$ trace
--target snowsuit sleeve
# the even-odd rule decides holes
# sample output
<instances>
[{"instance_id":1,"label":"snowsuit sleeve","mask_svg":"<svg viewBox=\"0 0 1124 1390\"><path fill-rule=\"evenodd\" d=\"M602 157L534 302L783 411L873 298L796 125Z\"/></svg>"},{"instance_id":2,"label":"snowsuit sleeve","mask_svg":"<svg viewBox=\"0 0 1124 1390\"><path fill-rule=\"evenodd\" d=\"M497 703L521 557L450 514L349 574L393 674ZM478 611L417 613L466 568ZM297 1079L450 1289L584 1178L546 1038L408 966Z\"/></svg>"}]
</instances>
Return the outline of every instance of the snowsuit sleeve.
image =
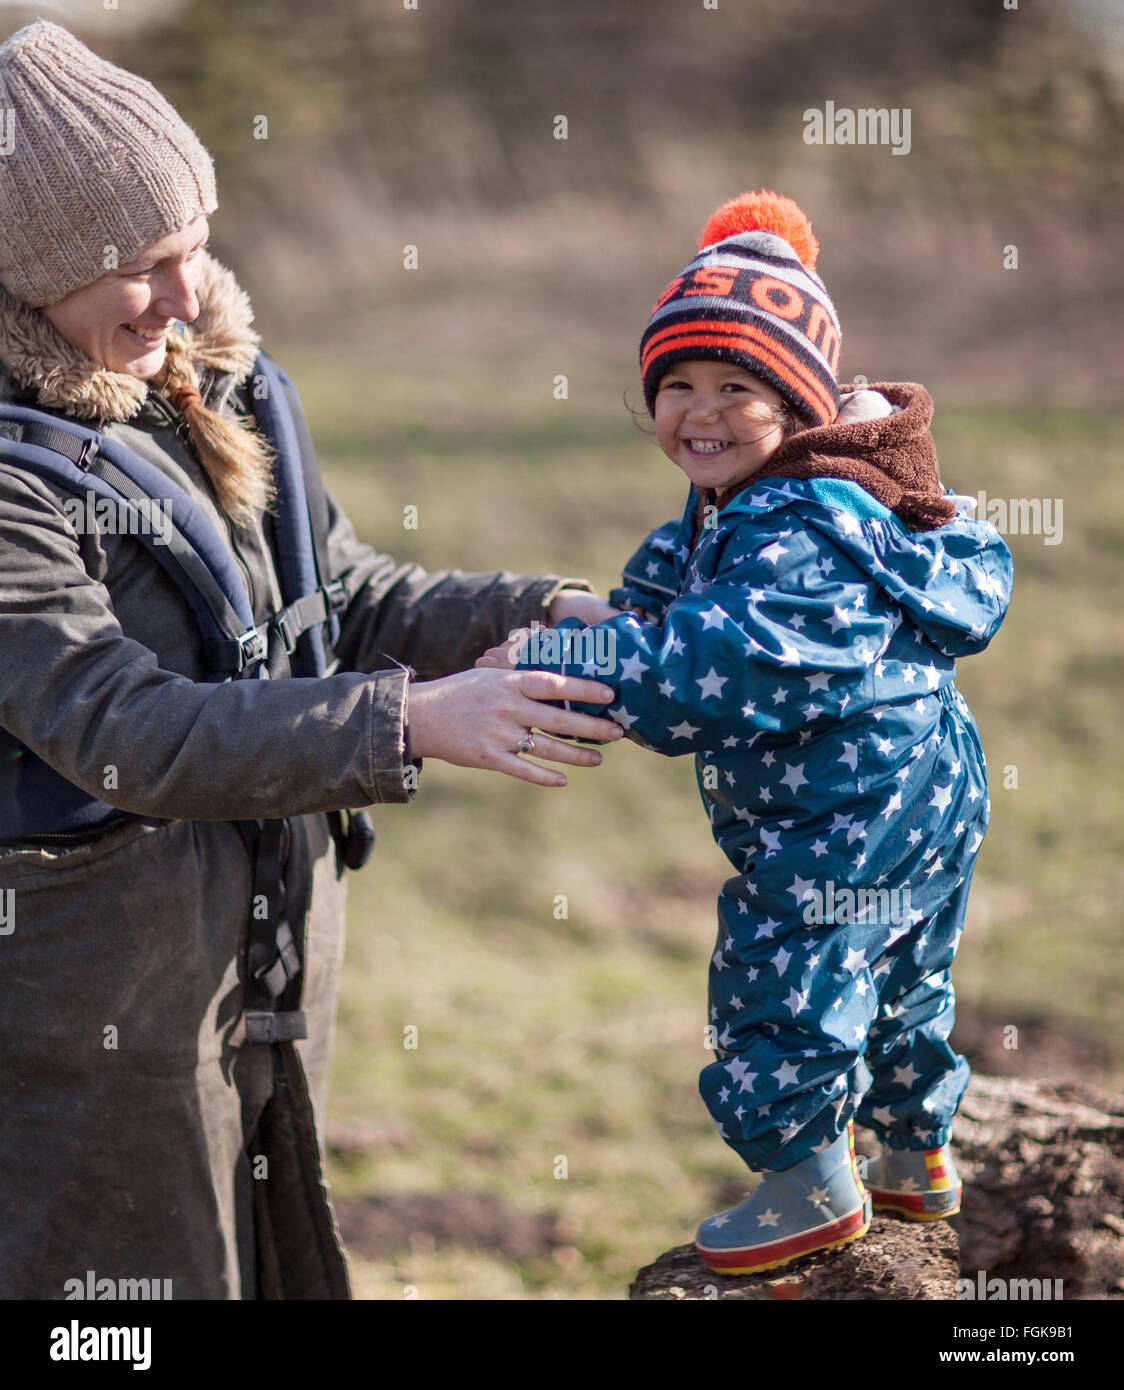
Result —
<instances>
[{"instance_id":1,"label":"snowsuit sleeve","mask_svg":"<svg viewBox=\"0 0 1124 1390\"><path fill-rule=\"evenodd\" d=\"M611 657L595 668L596 641L567 623L573 645L568 653L561 639L528 649L518 665L592 677L613 687L618 697L608 711L635 741L666 755L706 752L737 729L790 732L821 716L849 716L873 703L874 667L901 621L896 606L823 534L785 524L793 518L784 510L741 523L699 544L708 548L686 590L667 606L662 624L647 623L628 613L603 624L602 655ZM580 711L594 713L591 706L575 705Z\"/></svg>"},{"instance_id":2,"label":"snowsuit sleeve","mask_svg":"<svg viewBox=\"0 0 1124 1390\"><path fill-rule=\"evenodd\" d=\"M610 591L607 600L616 607L633 607L641 609L656 621L662 620L668 606L679 594L679 578L675 564L674 549L681 522L674 519L652 531L623 569L622 585Z\"/></svg>"}]
</instances>

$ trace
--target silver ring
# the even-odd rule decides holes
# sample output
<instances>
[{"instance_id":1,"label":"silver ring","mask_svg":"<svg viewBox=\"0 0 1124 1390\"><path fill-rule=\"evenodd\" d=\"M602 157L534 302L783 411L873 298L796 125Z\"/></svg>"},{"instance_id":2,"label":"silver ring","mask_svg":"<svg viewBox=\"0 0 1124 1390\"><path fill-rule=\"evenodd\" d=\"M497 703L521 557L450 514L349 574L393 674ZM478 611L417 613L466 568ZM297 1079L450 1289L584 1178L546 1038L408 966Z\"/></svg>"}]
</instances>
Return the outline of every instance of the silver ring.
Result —
<instances>
[{"instance_id":1,"label":"silver ring","mask_svg":"<svg viewBox=\"0 0 1124 1390\"><path fill-rule=\"evenodd\" d=\"M526 755L534 752L535 745L533 737L528 732L519 743L517 752L522 755Z\"/></svg>"}]
</instances>

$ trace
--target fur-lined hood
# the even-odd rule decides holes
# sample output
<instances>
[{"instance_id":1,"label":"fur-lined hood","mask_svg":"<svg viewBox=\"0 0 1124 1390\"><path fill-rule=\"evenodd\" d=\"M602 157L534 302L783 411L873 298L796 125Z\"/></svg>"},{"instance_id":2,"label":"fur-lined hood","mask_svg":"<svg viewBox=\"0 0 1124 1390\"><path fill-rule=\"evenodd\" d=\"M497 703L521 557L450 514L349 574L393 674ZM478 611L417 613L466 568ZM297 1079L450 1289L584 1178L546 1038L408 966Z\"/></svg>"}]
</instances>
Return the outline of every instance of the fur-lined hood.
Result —
<instances>
[{"instance_id":1,"label":"fur-lined hood","mask_svg":"<svg viewBox=\"0 0 1124 1390\"><path fill-rule=\"evenodd\" d=\"M0 285L0 396L48 408L103 426L112 421L127 422L142 412L149 394L150 382L101 367L63 337L39 309L30 308ZM198 373L204 404L219 410L228 393L249 375L258 350L259 336L252 328L253 312L249 299L230 270L205 251L201 252L202 273L197 292L201 312L194 322L169 335L182 341Z\"/></svg>"}]
</instances>

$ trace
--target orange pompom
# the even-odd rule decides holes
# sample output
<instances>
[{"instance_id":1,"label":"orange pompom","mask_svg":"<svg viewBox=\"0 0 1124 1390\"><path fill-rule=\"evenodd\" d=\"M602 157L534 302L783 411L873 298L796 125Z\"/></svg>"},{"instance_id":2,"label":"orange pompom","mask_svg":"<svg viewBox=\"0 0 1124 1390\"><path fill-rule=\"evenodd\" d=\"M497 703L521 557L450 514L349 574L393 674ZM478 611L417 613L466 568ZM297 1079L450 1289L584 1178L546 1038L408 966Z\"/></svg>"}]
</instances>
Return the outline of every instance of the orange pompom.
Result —
<instances>
[{"instance_id":1,"label":"orange pompom","mask_svg":"<svg viewBox=\"0 0 1124 1390\"><path fill-rule=\"evenodd\" d=\"M792 246L802 264L809 270L814 270L819 250L819 244L808 217L793 200L767 190L744 193L721 206L710 218L703 230L698 243L700 251L717 242L742 233L760 230L772 233L782 238Z\"/></svg>"}]
</instances>

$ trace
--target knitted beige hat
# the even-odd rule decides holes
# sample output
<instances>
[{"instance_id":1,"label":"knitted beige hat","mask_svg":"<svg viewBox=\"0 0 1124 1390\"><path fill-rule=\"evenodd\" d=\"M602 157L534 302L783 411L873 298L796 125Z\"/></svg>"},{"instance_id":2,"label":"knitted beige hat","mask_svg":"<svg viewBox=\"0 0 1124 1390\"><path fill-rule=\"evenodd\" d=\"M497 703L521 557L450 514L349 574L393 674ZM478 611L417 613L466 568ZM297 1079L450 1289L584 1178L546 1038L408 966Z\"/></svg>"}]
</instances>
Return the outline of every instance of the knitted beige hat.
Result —
<instances>
[{"instance_id":1,"label":"knitted beige hat","mask_svg":"<svg viewBox=\"0 0 1124 1390\"><path fill-rule=\"evenodd\" d=\"M101 59L63 27L42 19L19 30L0 46L0 283L32 308L50 305L116 267L133 261L145 248L218 208L212 160L194 132L149 82Z\"/></svg>"}]
</instances>

